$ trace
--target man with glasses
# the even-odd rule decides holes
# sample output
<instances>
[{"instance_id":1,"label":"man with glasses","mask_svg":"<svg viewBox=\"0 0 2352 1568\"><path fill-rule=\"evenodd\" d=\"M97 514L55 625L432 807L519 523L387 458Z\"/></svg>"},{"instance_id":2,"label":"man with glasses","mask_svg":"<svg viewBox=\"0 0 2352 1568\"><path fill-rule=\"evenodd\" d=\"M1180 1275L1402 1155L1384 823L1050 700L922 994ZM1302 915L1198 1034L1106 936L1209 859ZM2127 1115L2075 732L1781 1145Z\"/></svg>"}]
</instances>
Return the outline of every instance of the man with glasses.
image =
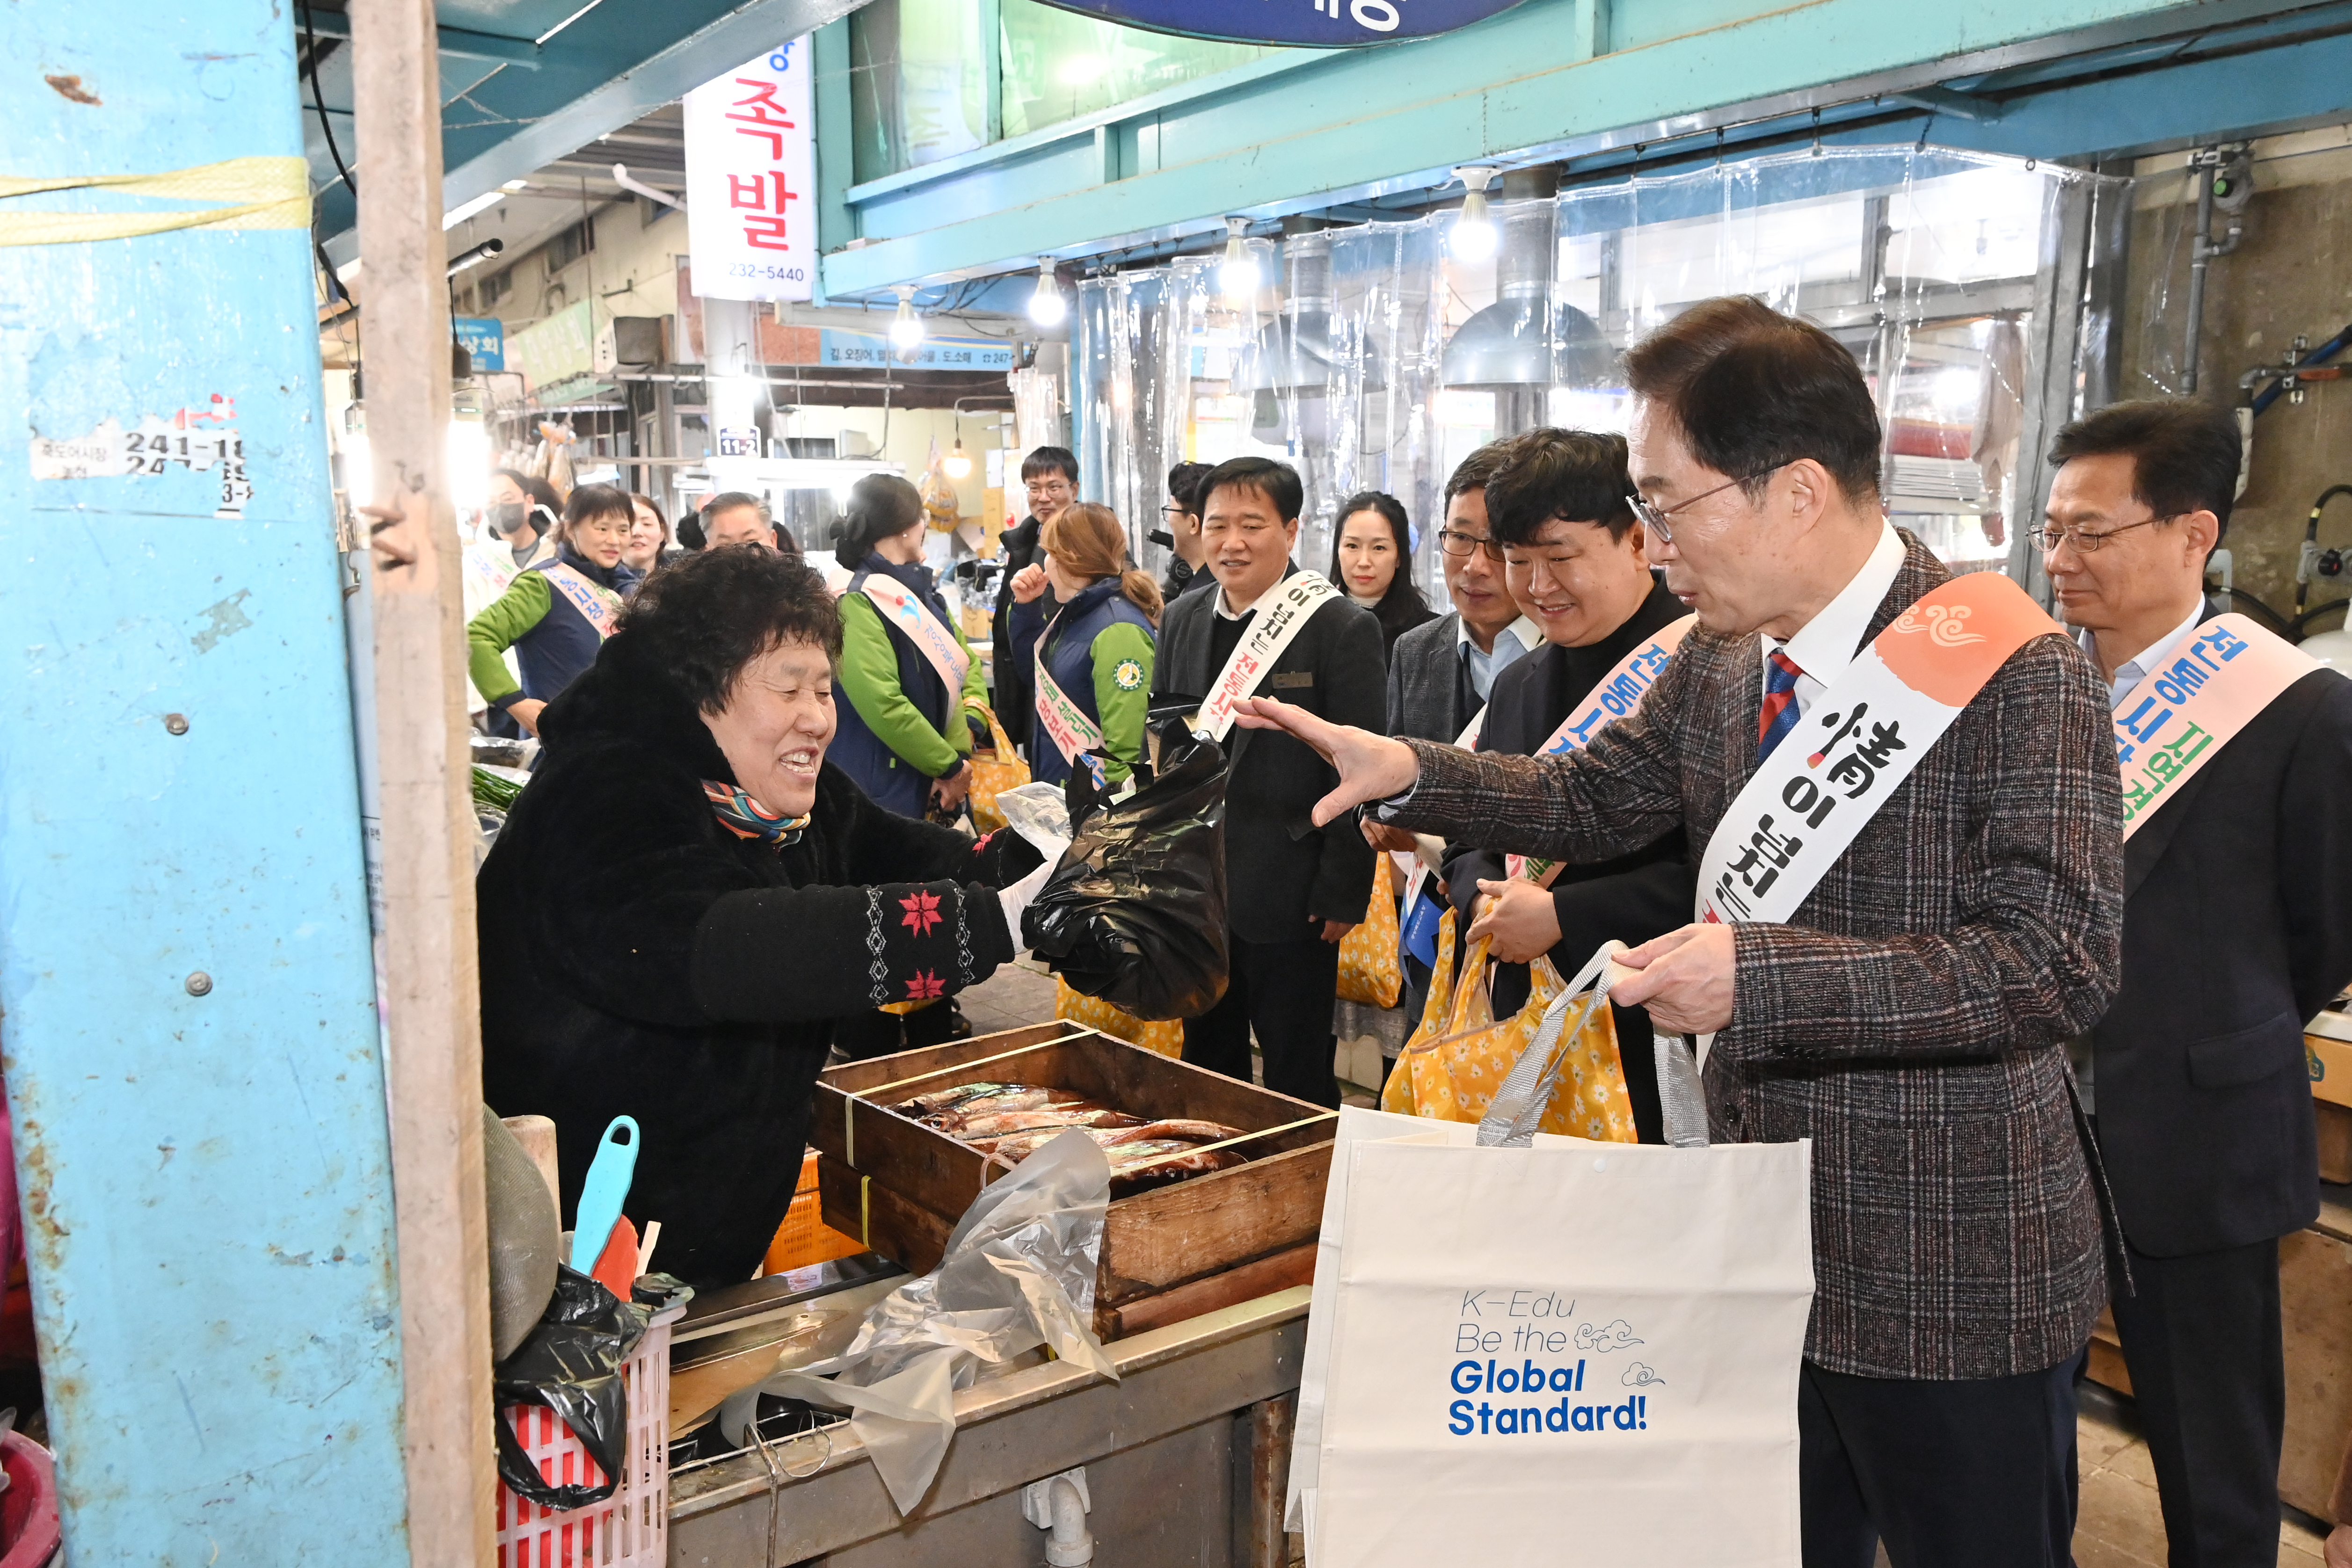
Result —
<instances>
[{"instance_id":1,"label":"man with glasses","mask_svg":"<svg viewBox=\"0 0 2352 1568\"><path fill-rule=\"evenodd\" d=\"M1160 507L1163 528L1150 531L1150 539L1172 552L1167 573L1160 585L1164 602L1171 602L1182 594L1213 585L1215 579L1205 564L1206 549L1199 511L1198 485L1212 470L1210 464L1182 463L1172 466L1168 475L1169 500Z\"/></svg>"},{"instance_id":2,"label":"man with glasses","mask_svg":"<svg viewBox=\"0 0 2352 1568\"><path fill-rule=\"evenodd\" d=\"M1452 608L1446 614L1401 634L1390 653L1387 704L1389 734L1451 743L1483 708L1497 674L1544 641L1541 632L1513 601L1506 579L1503 547L1493 540L1488 523L1485 487L1508 459L1510 443L1507 439L1481 446L1454 469L1444 489L1445 514L1440 538L1444 583ZM1386 847L1410 849L1410 840L1401 834Z\"/></svg>"},{"instance_id":3,"label":"man with glasses","mask_svg":"<svg viewBox=\"0 0 2352 1568\"><path fill-rule=\"evenodd\" d=\"M1030 513L1020 525L1005 529L1001 537L1004 570L1000 579L992 624L993 708L1010 740L1025 747L1031 739L1034 691L1030 673L1009 656L1012 581L1027 565L1043 563L1042 527L1076 500L1079 477L1077 459L1070 450L1057 446L1040 446L1027 455L1020 467ZM1049 623L1059 601L1049 585L1041 601Z\"/></svg>"},{"instance_id":4,"label":"man with glasses","mask_svg":"<svg viewBox=\"0 0 2352 1568\"><path fill-rule=\"evenodd\" d=\"M2077 1082L2103 1155L2131 1275L2114 1283L2114 1316L2156 1473L2174 1568L2219 1568L2275 1562L2284 1395L2277 1239L2318 1218L2315 1129L2301 1026L2352 979L2352 681L2307 662L2243 617L2216 618L2204 599L2205 563L2228 526L2241 459L2240 432L2227 408L2180 398L2114 404L2061 430L2042 547L2061 612L2109 685L2130 819L2126 844L2122 989L2108 1014L2074 1046ZM2233 736L2212 737L2203 676L2265 654L2283 655L2268 699ZM2219 746L2199 773L2173 781L2170 758ZM2136 810L2154 767L2168 788Z\"/></svg>"},{"instance_id":5,"label":"man with glasses","mask_svg":"<svg viewBox=\"0 0 2352 1568\"><path fill-rule=\"evenodd\" d=\"M2073 1370L2106 1296L2096 1190L2070 1092L2064 1041L2096 1020L2116 988L2122 911L2121 814L2105 688L2083 652L2005 580L1958 584L1922 543L1890 528L1878 492L1883 433L1860 367L1826 331L1743 297L1696 305L1626 355L1635 507L1671 590L1699 619L1638 708L1566 757L1517 758L1349 732L1274 702L1253 701L1242 722L1282 727L1334 759L1343 779L1315 816L1376 800L1397 824L1507 851L1591 862L1626 852L1679 825L1688 831L1709 916L1632 950L1613 1002L1644 1005L1661 1029L1713 1038L1703 1073L1712 1136L1720 1142L1811 1140L1814 1298L1797 1391L1804 1563L1865 1566L1878 1540L1904 1568L2049 1568L2070 1562L2074 1431ZM1935 713L1890 674L1887 653L1956 697ZM1989 642L2007 656L1968 665L1937 650ZM1872 692L1867 716L1847 697L1849 666ZM1748 899L1731 899L1722 865L1738 867ZM1955 604L1982 614L1935 634ZM1937 615L1906 615L1932 591Z\"/></svg>"}]
</instances>

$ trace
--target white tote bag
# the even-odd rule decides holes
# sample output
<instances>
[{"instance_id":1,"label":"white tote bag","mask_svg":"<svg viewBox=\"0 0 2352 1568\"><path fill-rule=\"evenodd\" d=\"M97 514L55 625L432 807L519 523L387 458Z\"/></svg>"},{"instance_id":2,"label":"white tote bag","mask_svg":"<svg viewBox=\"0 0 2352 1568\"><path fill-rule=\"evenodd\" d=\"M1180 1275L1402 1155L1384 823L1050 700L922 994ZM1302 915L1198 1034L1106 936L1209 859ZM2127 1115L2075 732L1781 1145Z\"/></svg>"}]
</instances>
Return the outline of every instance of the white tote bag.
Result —
<instances>
[{"instance_id":1,"label":"white tote bag","mask_svg":"<svg viewBox=\"0 0 2352 1568\"><path fill-rule=\"evenodd\" d=\"M1440 1562L1640 1568L1668 1561L1793 1568L1800 1561L1797 1403L1800 1364L1811 1292L1808 1144L1746 1145L1701 1149L1593 1144L1539 1134L1533 1148L1464 1147L1449 1128L1395 1135L1391 1116L1335 1150L1338 1246L1329 1290L1318 1267L1300 1413L1300 1442L1318 1445L1297 1486L1310 1564L1418 1568Z\"/></svg>"}]
</instances>

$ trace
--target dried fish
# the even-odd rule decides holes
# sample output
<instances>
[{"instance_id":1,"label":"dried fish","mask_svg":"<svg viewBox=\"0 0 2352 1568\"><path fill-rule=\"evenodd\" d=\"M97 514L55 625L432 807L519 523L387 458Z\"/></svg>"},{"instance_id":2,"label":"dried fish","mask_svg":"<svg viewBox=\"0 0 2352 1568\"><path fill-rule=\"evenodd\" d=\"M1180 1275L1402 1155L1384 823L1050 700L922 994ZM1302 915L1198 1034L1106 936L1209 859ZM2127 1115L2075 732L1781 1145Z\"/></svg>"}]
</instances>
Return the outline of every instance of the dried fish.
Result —
<instances>
[{"instance_id":1,"label":"dried fish","mask_svg":"<svg viewBox=\"0 0 2352 1568\"><path fill-rule=\"evenodd\" d=\"M960 1124L956 1135L963 1141L974 1143L1018 1132L1042 1128L1131 1129L1144 1124L1141 1118L1098 1105L1074 1104L976 1115Z\"/></svg>"},{"instance_id":2,"label":"dried fish","mask_svg":"<svg viewBox=\"0 0 2352 1568\"><path fill-rule=\"evenodd\" d=\"M1243 1135L1243 1130L1207 1121L1186 1119L1169 1119L1131 1125L1111 1143L1121 1145L1151 1140L1174 1139L1194 1144L1216 1143Z\"/></svg>"}]
</instances>

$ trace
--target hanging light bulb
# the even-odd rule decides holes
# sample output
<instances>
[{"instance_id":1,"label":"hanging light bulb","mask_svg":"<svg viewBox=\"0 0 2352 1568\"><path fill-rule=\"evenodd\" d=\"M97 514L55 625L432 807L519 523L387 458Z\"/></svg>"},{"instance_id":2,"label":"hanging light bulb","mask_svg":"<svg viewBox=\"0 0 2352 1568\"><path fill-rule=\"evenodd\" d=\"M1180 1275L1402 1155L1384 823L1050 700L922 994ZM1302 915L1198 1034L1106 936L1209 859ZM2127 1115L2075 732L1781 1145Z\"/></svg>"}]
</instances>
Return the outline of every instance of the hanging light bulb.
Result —
<instances>
[{"instance_id":1,"label":"hanging light bulb","mask_svg":"<svg viewBox=\"0 0 2352 1568\"><path fill-rule=\"evenodd\" d=\"M1454 174L1465 183L1468 193L1450 233L1450 250L1457 259L1478 262L1492 256L1497 248L1498 234L1491 218L1486 190L1496 172L1490 167L1473 165L1454 168Z\"/></svg>"},{"instance_id":2,"label":"hanging light bulb","mask_svg":"<svg viewBox=\"0 0 2352 1568\"><path fill-rule=\"evenodd\" d=\"M1067 311L1066 303L1057 285L1051 258L1040 257L1036 288L1028 304L1028 314L1033 322L1042 327L1049 328L1059 325L1066 318Z\"/></svg>"},{"instance_id":3,"label":"hanging light bulb","mask_svg":"<svg viewBox=\"0 0 2352 1568\"><path fill-rule=\"evenodd\" d=\"M1244 217L1227 217L1228 235L1223 258L1219 269L1219 287L1228 300L1236 303L1245 301L1256 293L1259 284L1258 266L1247 249L1245 236L1249 220Z\"/></svg>"},{"instance_id":4,"label":"hanging light bulb","mask_svg":"<svg viewBox=\"0 0 2352 1568\"><path fill-rule=\"evenodd\" d=\"M888 330L889 340L903 357L910 356L925 339L925 328L913 305L913 285L897 285L898 304L896 313Z\"/></svg>"},{"instance_id":5,"label":"hanging light bulb","mask_svg":"<svg viewBox=\"0 0 2352 1568\"><path fill-rule=\"evenodd\" d=\"M969 476L972 467L971 458L962 445L959 433L956 437L951 450L943 462L944 472L951 478L961 480Z\"/></svg>"}]
</instances>

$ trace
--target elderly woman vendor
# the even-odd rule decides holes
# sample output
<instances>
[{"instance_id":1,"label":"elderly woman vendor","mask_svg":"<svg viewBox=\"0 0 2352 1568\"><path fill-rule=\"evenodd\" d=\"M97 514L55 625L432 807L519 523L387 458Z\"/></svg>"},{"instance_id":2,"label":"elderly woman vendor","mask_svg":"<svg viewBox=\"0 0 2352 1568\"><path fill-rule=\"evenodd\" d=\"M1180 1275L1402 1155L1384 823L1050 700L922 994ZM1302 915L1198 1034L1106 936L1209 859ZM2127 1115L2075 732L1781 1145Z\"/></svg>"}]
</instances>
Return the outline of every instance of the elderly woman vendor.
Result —
<instances>
[{"instance_id":1,"label":"elderly woman vendor","mask_svg":"<svg viewBox=\"0 0 2352 1568\"><path fill-rule=\"evenodd\" d=\"M834 597L803 560L767 550L727 549L694 554L649 579L595 661L541 716L544 760L514 807L477 880L486 1097L499 1114L545 1113L556 1121L567 1221L600 1136L614 1114L635 1116L643 1138L626 1211L640 1225L661 1220L660 1266L698 1287L741 1281L758 1266L793 1196L817 1076L836 1019L882 1004L952 993L986 977L1015 951L997 893L1039 863L1038 852L1009 831L981 840L880 810L824 756L837 725L832 671L843 636Z\"/></svg>"}]
</instances>

